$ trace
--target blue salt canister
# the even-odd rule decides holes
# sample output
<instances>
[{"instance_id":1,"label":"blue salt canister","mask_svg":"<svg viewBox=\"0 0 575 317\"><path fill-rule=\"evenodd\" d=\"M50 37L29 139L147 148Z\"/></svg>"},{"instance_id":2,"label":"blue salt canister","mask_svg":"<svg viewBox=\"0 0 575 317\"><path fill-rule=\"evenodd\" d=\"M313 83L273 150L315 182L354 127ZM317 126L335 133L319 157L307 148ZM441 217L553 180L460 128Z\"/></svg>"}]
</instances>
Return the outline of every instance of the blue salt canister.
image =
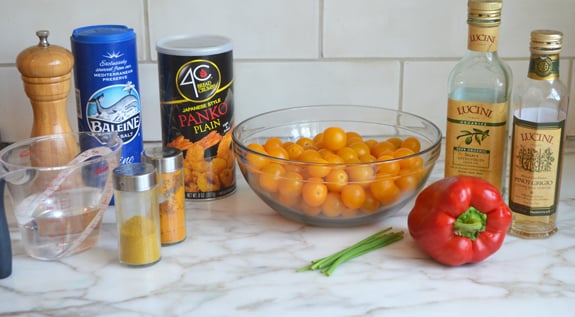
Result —
<instances>
[{"instance_id":1,"label":"blue salt canister","mask_svg":"<svg viewBox=\"0 0 575 317\"><path fill-rule=\"evenodd\" d=\"M121 160L121 165L140 162L143 151L141 108L138 79L138 64L136 42L136 35L133 29L122 25L95 25L78 28L73 31L71 38L71 48L75 59L74 70L75 87L78 121L78 127L80 131L116 131L123 141Z\"/></svg>"}]
</instances>

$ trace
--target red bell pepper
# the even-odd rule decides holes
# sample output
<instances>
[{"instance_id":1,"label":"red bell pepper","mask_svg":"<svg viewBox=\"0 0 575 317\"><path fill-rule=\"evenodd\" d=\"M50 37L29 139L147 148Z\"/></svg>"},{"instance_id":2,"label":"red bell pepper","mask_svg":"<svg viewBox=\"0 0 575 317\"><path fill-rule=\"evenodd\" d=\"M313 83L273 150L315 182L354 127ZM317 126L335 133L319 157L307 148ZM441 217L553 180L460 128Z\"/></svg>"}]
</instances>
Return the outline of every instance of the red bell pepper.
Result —
<instances>
[{"instance_id":1,"label":"red bell pepper","mask_svg":"<svg viewBox=\"0 0 575 317\"><path fill-rule=\"evenodd\" d=\"M476 177L466 176L452 176L435 182L424 189L417 197L414 206L408 216L408 227L410 234L421 249L437 261L448 266L456 266L468 263L474 263L482 261L497 251L501 246L511 223L512 216L509 208L504 201L498 189L487 181Z\"/></svg>"}]
</instances>

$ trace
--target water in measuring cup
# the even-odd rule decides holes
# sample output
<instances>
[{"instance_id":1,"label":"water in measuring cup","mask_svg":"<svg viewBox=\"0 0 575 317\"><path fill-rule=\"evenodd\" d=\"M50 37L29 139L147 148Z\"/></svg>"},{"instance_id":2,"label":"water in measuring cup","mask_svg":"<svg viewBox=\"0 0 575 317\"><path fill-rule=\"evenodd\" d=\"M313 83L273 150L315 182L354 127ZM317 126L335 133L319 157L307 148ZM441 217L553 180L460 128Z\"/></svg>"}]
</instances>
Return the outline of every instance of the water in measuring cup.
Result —
<instances>
[{"instance_id":1,"label":"water in measuring cup","mask_svg":"<svg viewBox=\"0 0 575 317\"><path fill-rule=\"evenodd\" d=\"M43 202L32 212L16 209L16 214L20 225L23 244L28 254L35 258L47 260L55 259L62 255L81 235L98 213L101 207L106 209L106 206L101 206L99 189L86 187L87 188L74 189L58 192ZM99 221L84 241L69 254L77 253L90 248L98 242L100 221ZM26 205L21 203L19 207Z\"/></svg>"}]
</instances>

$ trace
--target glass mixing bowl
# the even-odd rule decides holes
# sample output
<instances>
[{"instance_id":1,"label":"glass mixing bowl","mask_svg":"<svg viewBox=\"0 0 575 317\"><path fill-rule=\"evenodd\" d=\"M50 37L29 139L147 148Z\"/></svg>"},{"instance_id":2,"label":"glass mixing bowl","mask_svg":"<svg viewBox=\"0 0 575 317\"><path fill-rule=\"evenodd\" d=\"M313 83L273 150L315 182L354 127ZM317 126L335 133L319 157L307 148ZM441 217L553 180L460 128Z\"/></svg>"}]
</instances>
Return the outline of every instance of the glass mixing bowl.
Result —
<instances>
[{"instance_id":1,"label":"glass mixing bowl","mask_svg":"<svg viewBox=\"0 0 575 317\"><path fill-rule=\"evenodd\" d=\"M285 217L302 223L320 226L343 227L370 223L399 210L419 193L425 184L440 153L442 133L435 124L417 115L380 107L349 105L319 105L288 108L264 113L244 120L235 127L232 135L236 159L243 176L253 191L269 206ZM357 158L347 157L346 151L326 151L322 133L329 127L339 127L346 132L346 147L356 151ZM292 144L297 144L308 152L316 151L322 157L319 161L314 154L296 156L302 150ZM398 149L408 147L415 138L420 146L409 151ZM265 150L267 141L270 148L278 144L287 151ZM369 147L369 156L365 155L366 146L356 146L351 143L363 143ZM332 154L338 155L342 159L333 159Z\"/></svg>"}]
</instances>

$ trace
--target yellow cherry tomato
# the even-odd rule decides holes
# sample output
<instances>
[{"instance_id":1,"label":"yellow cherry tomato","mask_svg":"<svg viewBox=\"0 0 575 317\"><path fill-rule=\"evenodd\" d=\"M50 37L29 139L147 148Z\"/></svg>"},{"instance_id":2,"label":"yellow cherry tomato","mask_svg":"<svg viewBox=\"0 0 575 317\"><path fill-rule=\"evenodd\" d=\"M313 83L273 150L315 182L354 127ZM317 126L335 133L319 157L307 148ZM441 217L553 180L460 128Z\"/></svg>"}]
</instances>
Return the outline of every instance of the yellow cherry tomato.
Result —
<instances>
[{"instance_id":1,"label":"yellow cherry tomato","mask_svg":"<svg viewBox=\"0 0 575 317\"><path fill-rule=\"evenodd\" d=\"M333 151L337 151L343 147L347 144L347 137L346 133L342 128L338 127L329 127L324 130L323 135L323 146L328 149Z\"/></svg>"},{"instance_id":2,"label":"yellow cherry tomato","mask_svg":"<svg viewBox=\"0 0 575 317\"><path fill-rule=\"evenodd\" d=\"M412 150L412 151L416 153L420 151L421 147L420 141L416 137L410 136L408 137L406 137L402 142L400 147L408 148Z\"/></svg>"},{"instance_id":3,"label":"yellow cherry tomato","mask_svg":"<svg viewBox=\"0 0 575 317\"><path fill-rule=\"evenodd\" d=\"M279 193L284 196L300 196L303 186L303 179L302 175L296 172L290 171L285 173L279 181L278 188Z\"/></svg>"},{"instance_id":4,"label":"yellow cherry tomato","mask_svg":"<svg viewBox=\"0 0 575 317\"><path fill-rule=\"evenodd\" d=\"M324 202L322 205L322 212L325 216L332 217L336 217L340 216L345 208L344 204L343 203L340 198L340 194L332 192L328 192L328 193Z\"/></svg>"},{"instance_id":5,"label":"yellow cherry tomato","mask_svg":"<svg viewBox=\"0 0 575 317\"><path fill-rule=\"evenodd\" d=\"M357 153L351 148L346 146L339 149L336 153L339 156L345 161L343 162L354 162L359 160Z\"/></svg>"},{"instance_id":6,"label":"yellow cherry tomato","mask_svg":"<svg viewBox=\"0 0 575 317\"><path fill-rule=\"evenodd\" d=\"M371 150L371 154L376 157L379 157L383 155L391 155L396 149L395 145L392 143L387 141L383 141L377 143L372 146Z\"/></svg>"},{"instance_id":7,"label":"yellow cherry tomato","mask_svg":"<svg viewBox=\"0 0 575 317\"><path fill-rule=\"evenodd\" d=\"M298 160L301 155L304 151L304 148L300 145L296 143L291 143L291 144L284 146L284 148L287 152L290 160Z\"/></svg>"},{"instance_id":8,"label":"yellow cherry tomato","mask_svg":"<svg viewBox=\"0 0 575 317\"><path fill-rule=\"evenodd\" d=\"M252 153L246 153L246 159L249 163L250 164L257 169L260 169L269 164L269 159L260 155L261 154L262 154L268 155L264 148L262 144L252 143L247 146L247 147L252 150L256 152L260 154L256 154Z\"/></svg>"},{"instance_id":9,"label":"yellow cherry tomato","mask_svg":"<svg viewBox=\"0 0 575 317\"><path fill-rule=\"evenodd\" d=\"M331 192L339 192L343 186L347 185L348 184L348 180L349 178L347 172L343 169L332 169L328 175L326 175L325 179L326 185Z\"/></svg>"},{"instance_id":10,"label":"yellow cherry tomato","mask_svg":"<svg viewBox=\"0 0 575 317\"><path fill-rule=\"evenodd\" d=\"M399 199L401 194L400 189L396 185L393 179L378 179L370 184L370 190L372 195L383 205L390 205L394 203Z\"/></svg>"},{"instance_id":11,"label":"yellow cherry tomato","mask_svg":"<svg viewBox=\"0 0 575 317\"><path fill-rule=\"evenodd\" d=\"M276 137L269 137L264 144L264 146L265 150L269 152L270 150L271 149L279 147L282 147L283 142L280 138Z\"/></svg>"},{"instance_id":12,"label":"yellow cherry tomato","mask_svg":"<svg viewBox=\"0 0 575 317\"><path fill-rule=\"evenodd\" d=\"M259 177L259 184L261 188L268 192L273 193L277 191L280 179L285 174L285 170L283 166L277 163L272 162L261 169L261 173Z\"/></svg>"},{"instance_id":13,"label":"yellow cherry tomato","mask_svg":"<svg viewBox=\"0 0 575 317\"><path fill-rule=\"evenodd\" d=\"M370 148L369 147L366 143L362 142L354 142L354 143L347 145L356 152L358 157L360 157L371 154Z\"/></svg>"},{"instance_id":14,"label":"yellow cherry tomato","mask_svg":"<svg viewBox=\"0 0 575 317\"><path fill-rule=\"evenodd\" d=\"M328 161L322 158L314 158L306 168L307 171L310 176L313 177L321 178L327 175L328 175L331 170L331 168L328 163Z\"/></svg>"},{"instance_id":15,"label":"yellow cherry tomato","mask_svg":"<svg viewBox=\"0 0 575 317\"><path fill-rule=\"evenodd\" d=\"M327 196L328 190L326 185L324 184L322 179L314 178L309 178L304 184L302 188L302 197L304 202L310 206L315 207L319 206L323 204Z\"/></svg>"},{"instance_id":16,"label":"yellow cherry tomato","mask_svg":"<svg viewBox=\"0 0 575 317\"><path fill-rule=\"evenodd\" d=\"M312 139L305 137L300 137L296 142L297 144L301 146L305 149L310 149L315 148L314 145L314 143Z\"/></svg>"},{"instance_id":17,"label":"yellow cherry tomato","mask_svg":"<svg viewBox=\"0 0 575 317\"><path fill-rule=\"evenodd\" d=\"M402 140L398 137L392 137L387 139L387 141L391 143L395 146L396 149L400 147L401 147Z\"/></svg>"},{"instance_id":18,"label":"yellow cherry tomato","mask_svg":"<svg viewBox=\"0 0 575 317\"><path fill-rule=\"evenodd\" d=\"M351 209L356 209L360 208L363 204L366 196L364 188L358 184L348 184L341 189L341 199L345 206Z\"/></svg>"}]
</instances>

